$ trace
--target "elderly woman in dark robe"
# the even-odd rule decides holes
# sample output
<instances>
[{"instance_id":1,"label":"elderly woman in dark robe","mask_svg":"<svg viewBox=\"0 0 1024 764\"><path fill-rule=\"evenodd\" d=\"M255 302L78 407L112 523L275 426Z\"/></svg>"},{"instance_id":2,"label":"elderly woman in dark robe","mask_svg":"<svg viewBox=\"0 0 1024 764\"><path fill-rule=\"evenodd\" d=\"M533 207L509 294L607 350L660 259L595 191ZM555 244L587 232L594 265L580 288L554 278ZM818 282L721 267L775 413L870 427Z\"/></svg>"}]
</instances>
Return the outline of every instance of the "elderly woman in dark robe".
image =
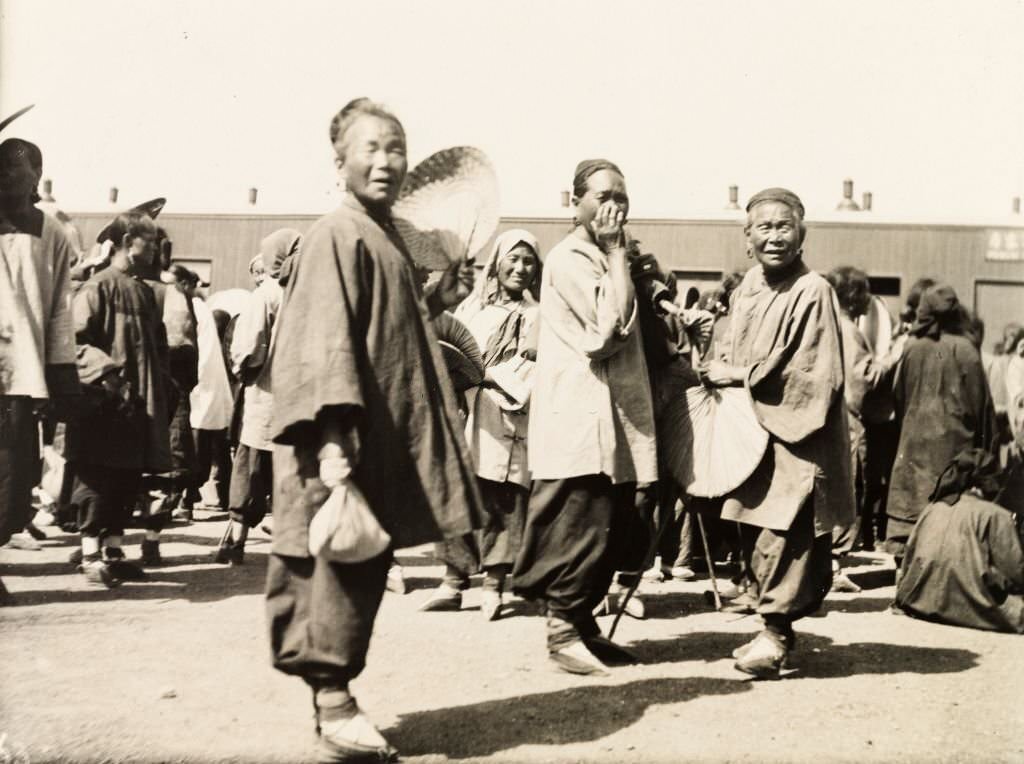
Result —
<instances>
[{"instance_id":1,"label":"elderly woman in dark robe","mask_svg":"<svg viewBox=\"0 0 1024 764\"><path fill-rule=\"evenodd\" d=\"M893 389L900 434L887 505L888 518L886 548L900 563L906 542L939 476L951 459L966 448L980 448L993 453L996 447L997 429L992 399L978 350L964 334L962 314L957 296L950 286L936 283L922 294L908 341L897 366Z\"/></svg>"},{"instance_id":2,"label":"elderly woman in dark robe","mask_svg":"<svg viewBox=\"0 0 1024 764\"><path fill-rule=\"evenodd\" d=\"M345 105L331 123L330 136L346 195L340 208L317 221L307 233L285 292L270 363L274 406L271 436L274 443L274 535L268 571L267 598L274 666L304 680L313 691L321 761L347 761L370 757L389 761L396 753L357 705L348 685L362 670L392 557L392 548L361 563L339 564L310 551L309 522L332 489L354 484L397 549L466 534L483 525L484 512L452 387L430 319L468 296L463 263L453 263L427 295L421 289L416 268L392 220L391 211L407 170L405 131L396 116L366 98Z\"/></svg>"},{"instance_id":3,"label":"elderly woman in dark robe","mask_svg":"<svg viewBox=\"0 0 1024 764\"><path fill-rule=\"evenodd\" d=\"M749 270L731 298L731 338L726 360L710 360L698 368L706 384L715 386L744 385L758 420L771 437L759 468L738 488L726 496L721 517L739 522L756 612L762 616L765 628L749 643L735 650L736 668L759 678L776 678L795 642L794 621L816 611L831 585L831 533L834 527L849 524L854 516L839 315L834 292L822 276L809 270L803 259L804 207L795 193L776 187L754 194L747 206L748 254L759 263Z\"/></svg>"},{"instance_id":4,"label":"elderly woman in dark robe","mask_svg":"<svg viewBox=\"0 0 1024 764\"><path fill-rule=\"evenodd\" d=\"M908 540L895 602L907 614L933 621L971 628L1024 634L1024 546L1022 517L1001 504L1007 494L1006 477L994 456L983 449L969 449L955 456L942 473Z\"/></svg>"},{"instance_id":5,"label":"elderly woman in dark robe","mask_svg":"<svg viewBox=\"0 0 1024 764\"><path fill-rule=\"evenodd\" d=\"M527 231L515 228L498 235L475 291L453 312L467 326L483 353L484 381L465 392L467 410L466 433L476 470L479 487L490 514L487 527L475 533L437 545L436 554L447 565L443 582L421 609L428 611L459 611L471 575L482 571L481 612L486 620L496 620L500 616L505 580L516 558L522 535L531 476L527 464L529 403L534 362L529 345L539 310L534 294L540 281L541 267L537 239Z\"/></svg>"}]
</instances>

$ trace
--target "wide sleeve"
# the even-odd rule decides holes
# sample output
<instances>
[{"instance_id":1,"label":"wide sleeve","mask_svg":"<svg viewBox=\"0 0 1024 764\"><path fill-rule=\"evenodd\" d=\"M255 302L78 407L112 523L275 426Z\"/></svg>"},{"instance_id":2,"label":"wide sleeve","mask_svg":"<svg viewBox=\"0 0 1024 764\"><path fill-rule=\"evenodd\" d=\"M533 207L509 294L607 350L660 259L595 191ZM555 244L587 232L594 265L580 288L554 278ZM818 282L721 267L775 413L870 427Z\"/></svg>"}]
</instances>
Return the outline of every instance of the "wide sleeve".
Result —
<instances>
[{"instance_id":1,"label":"wide sleeve","mask_svg":"<svg viewBox=\"0 0 1024 764\"><path fill-rule=\"evenodd\" d=\"M252 380L265 363L269 349L271 333L271 321L270 308L264 291L257 289L239 314L231 342L230 353L233 373L244 380Z\"/></svg>"},{"instance_id":2,"label":"wide sleeve","mask_svg":"<svg viewBox=\"0 0 1024 764\"><path fill-rule=\"evenodd\" d=\"M104 311L105 297L96 283L86 282L72 299L72 324L77 347L76 362L79 376L82 382L88 384L97 382L109 372L120 367L103 348L102 335L102 318Z\"/></svg>"},{"instance_id":3,"label":"wide sleeve","mask_svg":"<svg viewBox=\"0 0 1024 764\"><path fill-rule=\"evenodd\" d=\"M842 394L844 379L840 330L836 307L830 289L823 283L796 295L794 308L786 319L779 338L766 358L751 367L747 384L758 419L764 428L784 442L797 443L822 428L836 396Z\"/></svg>"},{"instance_id":4,"label":"wide sleeve","mask_svg":"<svg viewBox=\"0 0 1024 764\"><path fill-rule=\"evenodd\" d=\"M363 344L369 325L368 309L373 277L372 259L355 226L343 221L323 221L312 229L303 241L302 257L295 264L278 317L271 366L271 381L274 398L273 441L288 445L307 444L319 438L325 417L343 406L356 414L365 407L362 376L365 354Z\"/></svg>"},{"instance_id":5,"label":"wide sleeve","mask_svg":"<svg viewBox=\"0 0 1024 764\"><path fill-rule=\"evenodd\" d=\"M637 320L637 303L635 297L632 301L630 319L623 325L618 312L611 276L583 253L570 250L555 258L550 258L546 270L550 272L550 286L562 300L574 320L554 323L553 328L568 345L579 348L586 356L594 360L605 360L625 348L625 341L635 328Z\"/></svg>"}]
</instances>

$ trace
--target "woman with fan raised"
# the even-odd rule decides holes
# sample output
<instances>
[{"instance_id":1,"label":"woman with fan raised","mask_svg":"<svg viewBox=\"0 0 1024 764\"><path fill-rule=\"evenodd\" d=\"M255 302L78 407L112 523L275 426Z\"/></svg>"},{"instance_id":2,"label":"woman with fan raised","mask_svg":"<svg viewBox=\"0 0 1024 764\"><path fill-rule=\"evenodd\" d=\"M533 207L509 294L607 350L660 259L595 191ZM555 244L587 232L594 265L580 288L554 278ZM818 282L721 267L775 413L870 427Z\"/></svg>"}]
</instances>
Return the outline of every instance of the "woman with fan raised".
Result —
<instances>
[{"instance_id":1,"label":"woman with fan raised","mask_svg":"<svg viewBox=\"0 0 1024 764\"><path fill-rule=\"evenodd\" d=\"M513 571L515 592L543 604L547 617L547 641L550 659L561 669L576 674L604 674L604 661L630 661L632 655L603 638L592 612L607 594L613 575L628 550L628 529L635 514L634 497L637 482L653 483L658 478L652 402L623 227L630 207L622 172L607 160L588 160L578 164L574 180L575 228L547 255L542 282L538 347L530 417L529 465L533 479L522 546Z\"/></svg>"},{"instance_id":2,"label":"woman with fan raised","mask_svg":"<svg viewBox=\"0 0 1024 764\"><path fill-rule=\"evenodd\" d=\"M843 396L844 374L837 300L828 282L803 264L804 208L799 198L789 190L774 187L755 194L747 204L747 253L759 263L748 271L730 299L731 335L726 360L709 360L698 368L705 383L714 386L745 385L759 423L770 435L765 455L750 477L726 497L721 517L739 522L757 610L766 628L749 643L734 651L737 669L762 678L776 678L795 641L792 622L817 610L831 585L831 530L852 522L854 514L846 415Z\"/></svg>"},{"instance_id":3,"label":"woman with fan raised","mask_svg":"<svg viewBox=\"0 0 1024 764\"><path fill-rule=\"evenodd\" d=\"M460 610L463 590L469 587L469 576L481 570L484 574L480 608L487 621L499 618L504 581L515 560L521 540L530 481L527 458L528 410L534 361L528 343L539 310L534 296L541 271L537 239L527 231L515 228L498 235L476 290L455 310L455 316L465 324L482 350L484 368L484 382L465 391L468 416L465 432L473 455L480 490L491 516L485 530L437 544L437 556L447 564L443 582L421 609L428 611Z\"/></svg>"},{"instance_id":4,"label":"woman with fan raised","mask_svg":"<svg viewBox=\"0 0 1024 764\"><path fill-rule=\"evenodd\" d=\"M405 130L395 116L369 99L358 99L345 106L331 122L330 136L346 195L340 208L317 221L307 233L284 296L271 362L271 386L274 391L274 535L268 571L267 600L275 668L302 678L312 689L322 761L346 761L364 757L390 761L396 754L349 694L349 684L363 669L374 620L384 591L393 549L466 534L482 525L484 513L451 384L447 382L441 351L429 318L460 302L470 291L460 279L461 262L453 263L426 297L414 264L390 214L407 171ZM340 564L310 550L310 522L331 491L360 493L394 546L362 562Z\"/></svg>"}]
</instances>

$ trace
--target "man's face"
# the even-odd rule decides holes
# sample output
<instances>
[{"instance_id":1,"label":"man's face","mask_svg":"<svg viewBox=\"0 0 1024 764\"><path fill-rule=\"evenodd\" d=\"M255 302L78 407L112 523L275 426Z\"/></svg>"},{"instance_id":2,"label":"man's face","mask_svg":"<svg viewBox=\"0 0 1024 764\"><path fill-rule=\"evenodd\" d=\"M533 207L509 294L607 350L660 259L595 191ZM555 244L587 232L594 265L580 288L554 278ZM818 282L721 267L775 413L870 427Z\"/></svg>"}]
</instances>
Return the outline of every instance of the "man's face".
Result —
<instances>
[{"instance_id":1,"label":"man's face","mask_svg":"<svg viewBox=\"0 0 1024 764\"><path fill-rule=\"evenodd\" d=\"M15 142L7 142L0 153L0 198L13 201L28 198L37 187L40 180L40 173L31 165L26 150Z\"/></svg>"},{"instance_id":2,"label":"man's face","mask_svg":"<svg viewBox=\"0 0 1024 764\"><path fill-rule=\"evenodd\" d=\"M574 200L576 208L576 221L589 229L593 220L600 206L606 202L613 202L623 214L624 219L628 217L629 201L624 179L619 173L609 169L604 169L596 172L587 179L587 191L583 196Z\"/></svg>"},{"instance_id":3,"label":"man's face","mask_svg":"<svg viewBox=\"0 0 1024 764\"><path fill-rule=\"evenodd\" d=\"M157 254L157 229L153 226L140 232L130 241L127 252L129 261L134 268L148 268L152 266Z\"/></svg>"},{"instance_id":4,"label":"man's face","mask_svg":"<svg viewBox=\"0 0 1024 764\"><path fill-rule=\"evenodd\" d=\"M752 253L767 273L784 270L799 257L802 238L798 217L789 206L780 202L768 201L757 204L749 213L747 232L748 243Z\"/></svg>"},{"instance_id":5,"label":"man's face","mask_svg":"<svg viewBox=\"0 0 1024 764\"><path fill-rule=\"evenodd\" d=\"M339 173L348 192L352 193L364 206L374 208L389 208L397 198L407 171L406 145L404 136L398 126L391 120L371 115L361 116L347 131L343 139L343 153L339 158Z\"/></svg>"}]
</instances>

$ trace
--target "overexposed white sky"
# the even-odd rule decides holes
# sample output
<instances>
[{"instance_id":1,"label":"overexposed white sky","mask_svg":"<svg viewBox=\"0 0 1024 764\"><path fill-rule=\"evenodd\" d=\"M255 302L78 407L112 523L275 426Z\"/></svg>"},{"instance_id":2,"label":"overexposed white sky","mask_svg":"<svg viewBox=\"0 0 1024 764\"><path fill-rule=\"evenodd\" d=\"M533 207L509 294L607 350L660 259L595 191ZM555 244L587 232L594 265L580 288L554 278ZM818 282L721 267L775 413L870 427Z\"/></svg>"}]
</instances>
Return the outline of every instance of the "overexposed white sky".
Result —
<instances>
[{"instance_id":1,"label":"overexposed white sky","mask_svg":"<svg viewBox=\"0 0 1024 764\"><path fill-rule=\"evenodd\" d=\"M467 1L351 2L299 0L0 0L0 115L34 102L37 108L4 132L38 142L60 206L70 211L106 210L109 186L120 188L119 208L160 194L169 197L168 211L323 213L337 202L327 129L333 113L354 96L366 95L390 105L406 126L412 163L447 145L470 144L485 150L497 167L504 215L561 215L559 192L568 187L577 160L605 155L624 169L635 217L692 217L722 210L730 183L739 184L741 201L761 187L786 184L802 196L812 217L833 211L846 176L874 194L876 215L905 219L962 220L1007 218L1013 196L1024 196L1024 2L1009 0L942 2L750 2ZM255 209L246 202L250 185L261 191Z\"/></svg>"}]
</instances>

